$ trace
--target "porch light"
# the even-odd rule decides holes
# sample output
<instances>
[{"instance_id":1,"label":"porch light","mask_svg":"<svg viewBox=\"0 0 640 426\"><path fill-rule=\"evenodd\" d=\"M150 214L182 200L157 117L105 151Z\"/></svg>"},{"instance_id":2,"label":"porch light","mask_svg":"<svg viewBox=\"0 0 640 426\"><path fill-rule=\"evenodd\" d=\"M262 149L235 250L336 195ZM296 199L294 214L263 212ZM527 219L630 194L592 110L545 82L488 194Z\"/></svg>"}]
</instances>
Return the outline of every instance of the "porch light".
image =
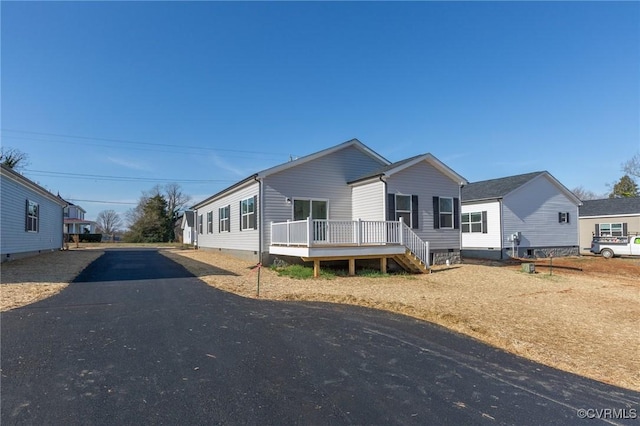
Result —
<instances>
[{"instance_id":1,"label":"porch light","mask_svg":"<svg viewBox=\"0 0 640 426\"><path fill-rule=\"evenodd\" d=\"M286 200L285 200L287 205L290 205L292 202L291 198L288 198L287 196Z\"/></svg>"}]
</instances>

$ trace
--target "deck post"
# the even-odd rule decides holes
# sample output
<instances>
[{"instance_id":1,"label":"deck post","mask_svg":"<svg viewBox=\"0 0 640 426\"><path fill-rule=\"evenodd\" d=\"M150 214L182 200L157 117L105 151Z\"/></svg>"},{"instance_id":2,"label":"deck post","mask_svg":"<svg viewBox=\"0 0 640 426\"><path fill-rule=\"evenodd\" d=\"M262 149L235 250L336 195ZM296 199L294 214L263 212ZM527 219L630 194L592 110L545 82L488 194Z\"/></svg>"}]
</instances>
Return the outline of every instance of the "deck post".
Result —
<instances>
[{"instance_id":1,"label":"deck post","mask_svg":"<svg viewBox=\"0 0 640 426\"><path fill-rule=\"evenodd\" d=\"M403 229L403 219L401 216L399 219L399 225L398 230L399 236L398 234L399 240L399 244L404 246Z\"/></svg>"},{"instance_id":2,"label":"deck post","mask_svg":"<svg viewBox=\"0 0 640 426\"><path fill-rule=\"evenodd\" d=\"M356 235L357 241L356 239L357 246L361 246L362 242L362 220L360 217L357 222L357 226Z\"/></svg>"},{"instance_id":3,"label":"deck post","mask_svg":"<svg viewBox=\"0 0 640 426\"><path fill-rule=\"evenodd\" d=\"M287 219L286 234L287 243L285 244L288 246L290 246L290 221L291 220Z\"/></svg>"},{"instance_id":4,"label":"deck post","mask_svg":"<svg viewBox=\"0 0 640 426\"><path fill-rule=\"evenodd\" d=\"M320 260L316 259L314 259L314 278L318 278L320 275Z\"/></svg>"},{"instance_id":5,"label":"deck post","mask_svg":"<svg viewBox=\"0 0 640 426\"><path fill-rule=\"evenodd\" d=\"M355 258L350 258L348 259L349 265L349 274L350 276L354 276L355 274Z\"/></svg>"},{"instance_id":6,"label":"deck post","mask_svg":"<svg viewBox=\"0 0 640 426\"><path fill-rule=\"evenodd\" d=\"M386 257L382 257L380 260L380 269L382 274L386 274L387 272L387 259Z\"/></svg>"},{"instance_id":7,"label":"deck post","mask_svg":"<svg viewBox=\"0 0 640 426\"><path fill-rule=\"evenodd\" d=\"M306 220L307 222L307 247L311 247L313 239L313 223L309 216Z\"/></svg>"}]
</instances>

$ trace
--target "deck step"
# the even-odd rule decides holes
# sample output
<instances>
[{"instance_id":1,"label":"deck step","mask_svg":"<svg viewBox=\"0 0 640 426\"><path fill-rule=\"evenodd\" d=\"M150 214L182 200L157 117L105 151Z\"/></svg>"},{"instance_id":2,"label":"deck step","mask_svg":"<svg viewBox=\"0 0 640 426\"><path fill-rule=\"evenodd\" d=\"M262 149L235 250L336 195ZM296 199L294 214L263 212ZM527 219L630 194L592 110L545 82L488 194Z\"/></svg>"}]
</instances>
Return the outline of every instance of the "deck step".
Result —
<instances>
[{"instance_id":1,"label":"deck step","mask_svg":"<svg viewBox=\"0 0 640 426\"><path fill-rule=\"evenodd\" d=\"M429 267L427 266L419 259L408 250L402 255L398 255L394 257L394 260L404 269L409 272L418 273L429 273L430 271Z\"/></svg>"}]
</instances>

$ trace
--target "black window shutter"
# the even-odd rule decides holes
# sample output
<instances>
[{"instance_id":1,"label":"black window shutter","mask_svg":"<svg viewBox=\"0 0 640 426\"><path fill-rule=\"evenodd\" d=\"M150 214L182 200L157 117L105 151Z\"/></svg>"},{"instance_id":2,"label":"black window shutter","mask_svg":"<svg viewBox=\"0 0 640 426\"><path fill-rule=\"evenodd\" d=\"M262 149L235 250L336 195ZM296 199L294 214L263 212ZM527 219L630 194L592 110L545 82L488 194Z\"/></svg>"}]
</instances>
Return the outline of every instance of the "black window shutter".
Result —
<instances>
[{"instance_id":1,"label":"black window shutter","mask_svg":"<svg viewBox=\"0 0 640 426\"><path fill-rule=\"evenodd\" d=\"M412 229L417 229L419 228L418 203L418 196L416 195L412 195L411 197L412 209L412 223L411 225Z\"/></svg>"},{"instance_id":2,"label":"black window shutter","mask_svg":"<svg viewBox=\"0 0 640 426\"><path fill-rule=\"evenodd\" d=\"M482 233L488 233L487 226L487 211L482 211Z\"/></svg>"},{"instance_id":3,"label":"black window shutter","mask_svg":"<svg viewBox=\"0 0 640 426\"><path fill-rule=\"evenodd\" d=\"M453 198L454 210L454 229L459 229L460 227L460 213L459 198Z\"/></svg>"},{"instance_id":4,"label":"black window shutter","mask_svg":"<svg viewBox=\"0 0 640 426\"><path fill-rule=\"evenodd\" d=\"M25 231L29 231L29 201L27 198L26 202L25 211Z\"/></svg>"},{"instance_id":5,"label":"black window shutter","mask_svg":"<svg viewBox=\"0 0 640 426\"><path fill-rule=\"evenodd\" d=\"M227 231L227 232L231 232L230 219L231 206L229 204L226 208L226 216L228 220Z\"/></svg>"},{"instance_id":6,"label":"black window shutter","mask_svg":"<svg viewBox=\"0 0 640 426\"><path fill-rule=\"evenodd\" d=\"M257 195L254 195L254 210L255 214L254 215L254 229L258 229L258 199Z\"/></svg>"},{"instance_id":7,"label":"black window shutter","mask_svg":"<svg viewBox=\"0 0 640 426\"><path fill-rule=\"evenodd\" d=\"M569 223L570 221L570 215L568 211L566 214L566 223Z\"/></svg>"},{"instance_id":8,"label":"black window shutter","mask_svg":"<svg viewBox=\"0 0 640 426\"><path fill-rule=\"evenodd\" d=\"M433 198L433 207L434 229L438 229L440 228L439 223L439 197L435 196Z\"/></svg>"},{"instance_id":9,"label":"black window shutter","mask_svg":"<svg viewBox=\"0 0 640 426\"><path fill-rule=\"evenodd\" d=\"M558 214L558 222L561 223L562 221L562 214L564 213L560 212Z\"/></svg>"},{"instance_id":10,"label":"black window shutter","mask_svg":"<svg viewBox=\"0 0 640 426\"><path fill-rule=\"evenodd\" d=\"M218 217L218 225L219 223L218 229L219 234L221 231L221 217L222 217L221 213L221 209L219 207L218 212L219 210Z\"/></svg>"},{"instance_id":11,"label":"black window shutter","mask_svg":"<svg viewBox=\"0 0 640 426\"><path fill-rule=\"evenodd\" d=\"M623 224L623 235L626 236L628 235L628 230L627 223L623 223L622 226Z\"/></svg>"},{"instance_id":12,"label":"black window shutter","mask_svg":"<svg viewBox=\"0 0 640 426\"><path fill-rule=\"evenodd\" d=\"M595 236L599 236L599 224L595 224Z\"/></svg>"},{"instance_id":13,"label":"black window shutter","mask_svg":"<svg viewBox=\"0 0 640 426\"><path fill-rule=\"evenodd\" d=\"M243 220L242 211L242 201L240 201L239 204L239 230L242 231Z\"/></svg>"},{"instance_id":14,"label":"black window shutter","mask_svg":"<svg viewBox=\"0 0 640 426\"><path fill-rule=\"evenodd\" d=\"M387 211L387 220L390 221L394 221L396 220L395 215L395 195L393 194L388 194Z\"/></svg>"}]
</instances>

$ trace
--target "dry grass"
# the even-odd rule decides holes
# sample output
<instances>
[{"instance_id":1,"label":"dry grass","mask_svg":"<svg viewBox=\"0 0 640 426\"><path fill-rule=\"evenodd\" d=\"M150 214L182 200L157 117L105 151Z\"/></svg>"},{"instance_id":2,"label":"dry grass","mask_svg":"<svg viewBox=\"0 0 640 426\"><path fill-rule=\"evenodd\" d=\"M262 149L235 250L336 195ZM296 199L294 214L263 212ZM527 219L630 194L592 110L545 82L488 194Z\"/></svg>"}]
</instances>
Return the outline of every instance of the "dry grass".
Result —
<instances>
[{"instance_id":1,"label":"dry grass","mask_svg":"<svg viewBox=\"0 0 640 426\"><path fill-rule=\"evenodd\" d=\"M36 302L59 293L90 263L104 252L96 250L85 251L75 250L61 251L47 253L32 257L20 259L14 261L2 263L0 273L0 311L4 311Z\"/></svg>"},{"instance_id":2,"label":"dry grass","mask_svg":"<svg viewBox=\"0 0 640 426\"><path fill-rule=\"evenodd\" d=\"M538 263L536 275L519 272L519 265L487 264L467 264L437 269L430 275L405 275L375 278L341 277L331 280L297 280L279 276L268 268L261 268L260 299L322 301L352 304L395 312L430 321L473 337L492 345L547 365L622 387L640 390L640 282L640 262L636 259L583 258L555 259L553 275L549 275L548 262ZM257 273L250 264L215 252L164 250L164 254L181 263L211 286L247 297L256 297Z\"/></svg>"},{"instance_id":3,"label":"dry grass","mask_svg":"<svg viewBox=\"0 0 640 426\"><path fill-rule=\"evenodd\" d=\"M581 257L554 260L553 276L548 275L548 261L536 263L537 274L525 274L519 271L519 264L483 263L459 265L437 269L431 275L402 275L376 278L342 277L331 280L318 279L298 280L279 276L267 267L260 270L260 299L321 301L352 304L395 312L430 321L468 335L495 346L544 364L622 387L640 390L640 267L638 259L610 259ZM1 264L0 310L6 310L32 303L59 292L87 265L102 254L102 250L86 250L81 249L46 254ZM211 286L246 297L255 298L258 275L252 264L219 253L173 249L160 252L182 264Z\"/></svg>"}]
</instances>

